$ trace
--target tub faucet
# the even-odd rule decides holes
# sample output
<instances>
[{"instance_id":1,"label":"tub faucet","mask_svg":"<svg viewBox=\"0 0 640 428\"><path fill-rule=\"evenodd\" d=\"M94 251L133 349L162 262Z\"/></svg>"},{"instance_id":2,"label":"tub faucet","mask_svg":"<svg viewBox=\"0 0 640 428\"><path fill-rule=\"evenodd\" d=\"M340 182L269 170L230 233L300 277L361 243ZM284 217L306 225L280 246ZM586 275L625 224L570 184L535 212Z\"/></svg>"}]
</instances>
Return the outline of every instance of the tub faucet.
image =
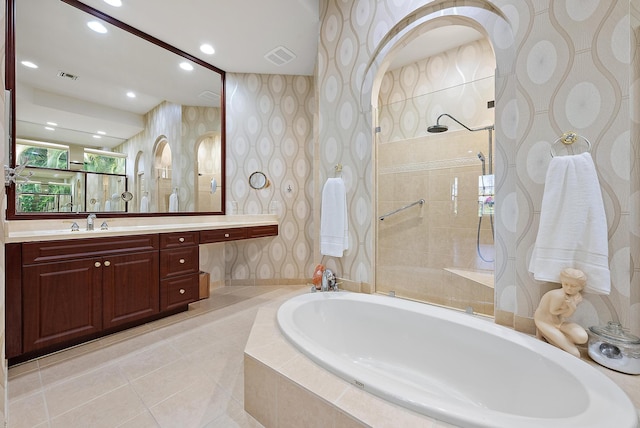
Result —
<instances>
[{"instance_id":1,"label":"tub faucet","mask_svg":"<svg viewBox=\"0 0 640 428\"><path fill-rule=\"evenodd\" d=\"M321 291L330 291L328 290L338 291L337 280L335 274L329 269L325 269L322 276Z\"/></svg>"},{"instance_id":2,"label":"tub faucet","mask_svg":"<svg viewBox=\"0 0 640 428\"><path fill-rule=\"evenodd\" d=\"M95 216L97 215L92 213L87 216L87 225L86 230L89 231L93 231L94 229L94 220L95 220L97 216Z\"/></svg>"}]
</instances>

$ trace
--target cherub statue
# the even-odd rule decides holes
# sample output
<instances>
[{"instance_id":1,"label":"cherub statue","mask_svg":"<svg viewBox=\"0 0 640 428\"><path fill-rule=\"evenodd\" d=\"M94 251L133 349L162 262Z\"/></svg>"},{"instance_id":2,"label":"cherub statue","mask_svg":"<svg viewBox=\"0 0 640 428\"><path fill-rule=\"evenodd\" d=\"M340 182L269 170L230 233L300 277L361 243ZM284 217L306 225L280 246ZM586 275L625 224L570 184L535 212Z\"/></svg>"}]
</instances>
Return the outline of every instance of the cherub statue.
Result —
<instances>
[{"instance_id":1,"label":"cherub statue","mask_svg":"<svg viewBox=\"0 0 640 428\"><path fill-rule=\"evenodd\" d=\"M575 344L583 344L587 342L588 336L584 328L575 323L566 321L575 311L578 305L582 300L581 292L585 286L587 279L584 273L578 269L566 268L561 271L560 276L562 287L548 292L544 294L534 314L534 319L537 330L537 338L543 338L549 343L566 351L579 358L581 353Z\"/></svg>"}]
</instances>

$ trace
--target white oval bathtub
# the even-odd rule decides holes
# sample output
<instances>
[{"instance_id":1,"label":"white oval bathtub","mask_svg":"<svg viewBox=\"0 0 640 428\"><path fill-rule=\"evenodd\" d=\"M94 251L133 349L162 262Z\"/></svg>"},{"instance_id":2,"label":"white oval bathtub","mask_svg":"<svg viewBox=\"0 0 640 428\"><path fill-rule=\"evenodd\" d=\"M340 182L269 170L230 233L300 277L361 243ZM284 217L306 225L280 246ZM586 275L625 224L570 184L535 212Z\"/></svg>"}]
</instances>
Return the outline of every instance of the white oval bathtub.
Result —
<instances>
[{"instance_id":1,"label":"white oval bathtub","mask_svg":"<svg viewBox=\"0 0 640 428\"><path fill-rule=\"evenodd\" d=\"M277 318L281 331L297 348L317 363L353 384L387 400L434 418L464 427L503 427L507 428L542 427L638 427L638 416L629 398L614 382L584 361L539 340L465 313L391 297L342 292L304 294L286 301L278 310Z\"/></svg>"}]
</instances>

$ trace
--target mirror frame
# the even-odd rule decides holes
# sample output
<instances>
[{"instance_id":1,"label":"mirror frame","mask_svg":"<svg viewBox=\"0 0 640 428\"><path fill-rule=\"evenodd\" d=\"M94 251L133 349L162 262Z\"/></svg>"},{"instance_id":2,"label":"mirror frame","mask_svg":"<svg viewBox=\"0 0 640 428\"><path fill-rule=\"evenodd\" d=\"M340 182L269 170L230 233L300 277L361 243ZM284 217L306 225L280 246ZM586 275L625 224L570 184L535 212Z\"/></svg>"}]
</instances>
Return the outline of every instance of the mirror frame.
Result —
<instances>
[{"instance_id":1,"label":"mirror frame","mask_svg":"<svg viewBox=\"0 0 640 428\"><path fill-rule=\"evenodd\" d=\"M225 94L226 78L225 71L146 33L85 4L77 0L59 0L88 14L96 17L129 33L219 74L221 79L220 109L221 121L221 176L226 179L226 98ZM15 42L16 4L18 0L6 0L6 32L5 87L10 94L9 115L9 122L5 125L8 130L8 137L6 143L8 147L8 164L11 168L15 168L16 150L15 144L16 126L16 107L15 103L16 77L16 47ZM88 212L71 213L16 214L16 184L12 182L9 186L5 185L7 197L7 209L6 216L7 220L33 220L78 218L78 216L85 216ZM221 199L221 211L211 212L174 212L138 213L108 212L101 215L111 217L152 217L175 216L224 215L226 206L226 185L223 181Z\"/></svg>"}]
</instances>

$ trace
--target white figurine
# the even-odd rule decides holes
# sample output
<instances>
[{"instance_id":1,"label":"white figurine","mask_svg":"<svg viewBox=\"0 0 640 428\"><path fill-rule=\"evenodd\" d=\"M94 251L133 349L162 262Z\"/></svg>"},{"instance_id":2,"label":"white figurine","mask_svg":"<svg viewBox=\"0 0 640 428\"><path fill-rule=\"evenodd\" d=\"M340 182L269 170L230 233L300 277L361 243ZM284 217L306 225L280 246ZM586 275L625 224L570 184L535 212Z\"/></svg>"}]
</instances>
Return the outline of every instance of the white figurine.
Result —
<instances>
[{"instance_id":1,"label":"white figurine","mask_svg":"<svg viewBox=\"0 0 640 428\"><path fill-rule=\"evenodd\" d=\"M577 269L565 268L560 274L562 288L549 291L543 295L539 305L534 314L534 319L537 330L537 338L543 338L549 343L566 351L579 358L581 353L575 344L583 344L587 342L588 336L584 328L577 324L566 321L575 311L582 298L580 293L586 285L587 278L583 272Z\"/></svg>"}]
</instances>

